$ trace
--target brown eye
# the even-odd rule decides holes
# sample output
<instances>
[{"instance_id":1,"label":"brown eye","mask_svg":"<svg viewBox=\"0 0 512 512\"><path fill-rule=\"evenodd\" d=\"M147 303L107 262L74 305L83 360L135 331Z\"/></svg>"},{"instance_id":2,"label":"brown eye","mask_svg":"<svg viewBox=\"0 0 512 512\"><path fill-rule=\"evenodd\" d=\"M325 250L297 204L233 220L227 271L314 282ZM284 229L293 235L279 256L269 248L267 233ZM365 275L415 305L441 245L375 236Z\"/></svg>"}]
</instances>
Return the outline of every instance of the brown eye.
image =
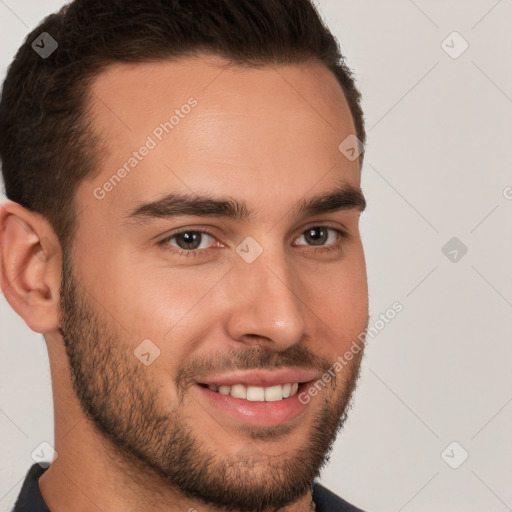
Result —
<instances>
[{"instance_id":1,"label":"brown eye","mask_svg":"<svg viewBox=\"0 0 512 512\"><path fill-rule=\"evenodd\" d=\"M199 248L203 239L203 234L199 232L187 231L189 232L184 232L174 235L175 240L178 247L185 250L191 250Z\"/></svg>"},{"instance_id":2,"label":"brown eye","mask_svg":"<svg viewBox=\"0 0 512 512\"><path fill-rule=\"evenodd\" d=\"M164 239L160 244L165 246L171 250L175 250L179 253L191 252L189 253L207 251L212 246L215 239L213 235L203 230L192 230L185 230L173 234Z\"/></svg>"},{"instance_id":3,"label":"brown eye","mask_svg":"<svg viewBox=\"0 0 512 512\"><path fill-rule=\"evenodd\" d=\"M328 231L321 227L316 227L307 230L304 235L305 240L312 245L323 245L328 239Z\"/></svg>"},{"instance_id":4,"label":"brown eye","mask_svg":"<svg viewBox=\"0 0 512 512\"><path fill-rule=\"evenodd\" d=\"M325 226L315 226L310 228L309 228L300 236L298 240L304 239L306 245L317 246L322 246L329 245L333 244L341 238L342 234L340 230L332 228Z\"/></svg>"}]
</instances>

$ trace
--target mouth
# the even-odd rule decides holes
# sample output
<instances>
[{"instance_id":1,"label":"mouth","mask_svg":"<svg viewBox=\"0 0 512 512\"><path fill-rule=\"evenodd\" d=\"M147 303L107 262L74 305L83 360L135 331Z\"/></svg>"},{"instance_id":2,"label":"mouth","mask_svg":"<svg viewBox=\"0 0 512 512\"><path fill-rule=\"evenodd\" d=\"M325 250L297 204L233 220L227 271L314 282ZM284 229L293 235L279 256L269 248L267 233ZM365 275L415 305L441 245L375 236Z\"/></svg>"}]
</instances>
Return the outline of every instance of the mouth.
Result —
<instances>
[{"instance_id":1,"label":"mouth","mask_svg":"<svg viewBox=\"0 0 512 512\"><path fill-rule=\"evenodd\" d=\"M269 426L288 423L294 421L306 414L306 410L311 407L310 401L300 401L301 393L308 388L318 377L318 372L292 369L280 369L272 371L259 371L239 372L229 375L199 378L193 387L208 411L215 418L221 419L223 417L238 424L242 423L261 426Z\"/></svg>"},{"instance_id":2,"label":"mouth","mask_svg":"<svg viewBox=\"0 0 512 512\"><path fill-rule=\"evenodd\" d=\"M291 383L279 384L265 387L261 386L248 385L241 383L230 385L220 385L220 386L204 384L199 385L219 394L253 402L273 402L283 400L295 396L298 392L300 386L308 383L302 383L295 382Z\"/></svg>"}]
</instances>

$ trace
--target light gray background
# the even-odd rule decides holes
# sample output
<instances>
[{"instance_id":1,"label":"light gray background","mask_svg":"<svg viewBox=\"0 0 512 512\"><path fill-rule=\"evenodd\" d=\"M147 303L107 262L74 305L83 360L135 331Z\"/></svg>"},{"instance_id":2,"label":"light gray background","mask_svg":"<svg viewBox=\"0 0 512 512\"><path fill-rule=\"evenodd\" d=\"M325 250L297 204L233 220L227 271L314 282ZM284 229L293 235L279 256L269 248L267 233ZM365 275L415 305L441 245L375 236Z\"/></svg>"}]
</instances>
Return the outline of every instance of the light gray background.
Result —
<instances>
[{"instance_id":1,"label":"light gray background","mask_svg":"<svg viewBox=\"0 0 512 512\"><path fill-rule=\"evenodd\" d=\"M329 464L322 474L322 483L367 511L512 511L512 408L511 345L512 321L512 199L512 155L512 0L321 0L316 3L339 41L362 91L369 135L362 184L369 205L361 220L367 260L372 321L398 300L405 309L370 341L350 419L338 439ZM0 510L10 510L32 460L30 454L42 440L53 442L52 402L48 361L43 337L30 331L2 297L0 301L1 343L0 370ZM0 0L0 73L1 77L27 32L65 2L54 0ZM469 249L454 263L441 250L455 236ZM455 60L445 52L458 53L464 45L456 31L469 43L468 49ZM470 457L457 469L450 468L460 462L466 450Z\"/></svg>"}]
</instances>

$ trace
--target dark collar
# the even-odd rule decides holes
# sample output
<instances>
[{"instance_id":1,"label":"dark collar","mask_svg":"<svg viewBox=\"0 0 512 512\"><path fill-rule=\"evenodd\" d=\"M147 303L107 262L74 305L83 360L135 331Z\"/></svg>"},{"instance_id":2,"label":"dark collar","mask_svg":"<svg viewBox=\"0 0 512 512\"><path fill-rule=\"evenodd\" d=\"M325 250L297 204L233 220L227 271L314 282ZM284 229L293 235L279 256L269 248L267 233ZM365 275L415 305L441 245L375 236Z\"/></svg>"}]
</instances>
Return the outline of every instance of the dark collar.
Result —
<instances>
[{"instance_id":1,"label":"dark collar","mask_svg":"<svg viewBox=\"0 0 512 512\"><path fill-rule=\"evenodd\" d=\"M39 477L43 474L46 469L42 467L38 464L34 464L29 470L26 476L17 501L13 510L13 512L50 512L40 492L38 483Z\"/></svg>"}]
</instances>

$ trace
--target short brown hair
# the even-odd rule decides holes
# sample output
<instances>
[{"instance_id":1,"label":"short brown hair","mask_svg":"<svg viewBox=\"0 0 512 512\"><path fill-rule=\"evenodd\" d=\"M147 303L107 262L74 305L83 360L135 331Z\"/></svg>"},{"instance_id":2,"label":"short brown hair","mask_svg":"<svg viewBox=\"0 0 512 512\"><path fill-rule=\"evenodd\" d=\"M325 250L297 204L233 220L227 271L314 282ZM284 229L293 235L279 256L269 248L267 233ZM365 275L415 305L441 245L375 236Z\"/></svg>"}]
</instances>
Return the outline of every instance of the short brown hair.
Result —
<instances>
[{"instance_id":1,"label":"short brown hair","mask_svg":"<svg viewBox=\"0 0 512 512\"><path fill-rule=\"evenodd\" d=\"M10 65L4 84L0 104L0 155L7 198L45 216L53 227L63 248L71 241L77 215L73 201L77 186L99 166L99 151L93 151L94 131L87 114L91 81L108 65L117 62L146 62L212 53L224 58L236 65L259 67L276 64L293 64L311 60L320 61L328 67L340 83L353 117L357 137L364 143L365 133L359 93L334 37L322 21L310 0L75 0L47 18L29 34ZM31 46L45 31L58 43L58 48L44 59Z\"/></svg>"}]
</instances>

